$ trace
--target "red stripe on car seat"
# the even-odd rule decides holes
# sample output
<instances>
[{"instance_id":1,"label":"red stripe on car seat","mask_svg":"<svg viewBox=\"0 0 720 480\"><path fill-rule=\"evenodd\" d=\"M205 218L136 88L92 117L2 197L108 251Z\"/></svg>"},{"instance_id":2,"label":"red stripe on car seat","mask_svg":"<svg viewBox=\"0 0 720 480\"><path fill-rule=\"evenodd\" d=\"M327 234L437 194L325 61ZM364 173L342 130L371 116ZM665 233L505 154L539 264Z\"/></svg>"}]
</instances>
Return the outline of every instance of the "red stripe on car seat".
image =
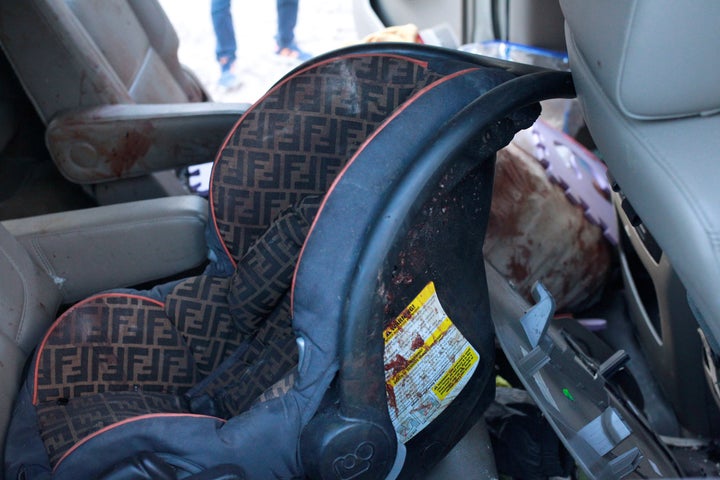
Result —
<instances>
[{"instance_id":1,"label":"red stripe on car seat","mask_svg":"<svg viewBox=\"0 0 720 480\"><path fill-rule=\"evenodd\" d=\"M428 62L397 54L369 54L352 54L341 57L334 57L320 62L314 63L303 69L298 71L281 82L275 85L248 109L238 120L233 126L218 150L213 165L210 176L209 189L210 210L213 226L224 250L234 268L236 265L236 261L226 245L224 240L219 230L215 213L213 190L214 176L215 167L220 159L222 152L227 146L230 140L243 120L253 111L269 96L296 77L308 71L339 60L348 59L361 58L371 56L375 57L394 58L407 61L423 67L427 68Z\"/></svg>"},{"instance_id":2,"label":"red stripe on car seat","mask_svg":"<svg viewBox=\"0 0 720 480\"><path fill-rule=\"evenodd\" d=\"M445 82L470 72L479 70L479 68L469 68L446 76L427 86L419 91L403 104L387 118L382 123L363 143L358 150L346 164L337 176L325 194L313 221L303 244L295 266L291 285L290 306L291 317L293 316L294 308L295 283L298 270L308 240L312 234L324 207L329 196L350 166L367 146L371 140L381 132L391 121L405 110L410 105L419 98L426 92Z\"/></svg>"},{"instance_id":3,"label":"red stripe on car seat","mask_svg":"<svg viewBox=\"0 0 720 480\"><path fill-rule=\"evenodd\" d=\"M211 419L226 423L224 419L207 415L174 413L163 413L159 414L148 414L128 419L109 425L85 437L70 448L57 462L53 469L54 473L65 458L66 458L79 447L93 438L112 429L134 422L152 418L168 418L177 417L200 418L204 418Z\"/></svg>"},{"instance_id":4,"label":"red stripe on car seat","mask_svg":"<svg viewBox=\"0 0 720 480\"><path fill-rule=\"evenodd\" d=\"M56 320L47 331L37 350L35 358L33 385L33 392L32 401L33 405L37 405L38 387L37 381L41 355L50 336L61 320L78 308L85 304L96 300L100 298L131 298L155 304L164 310L164 304L157 300L139 295L122 293L107 293L105 294L98 294L87 298L77 303L71 307L60 316Z\"/></svg>"}]
</instances>

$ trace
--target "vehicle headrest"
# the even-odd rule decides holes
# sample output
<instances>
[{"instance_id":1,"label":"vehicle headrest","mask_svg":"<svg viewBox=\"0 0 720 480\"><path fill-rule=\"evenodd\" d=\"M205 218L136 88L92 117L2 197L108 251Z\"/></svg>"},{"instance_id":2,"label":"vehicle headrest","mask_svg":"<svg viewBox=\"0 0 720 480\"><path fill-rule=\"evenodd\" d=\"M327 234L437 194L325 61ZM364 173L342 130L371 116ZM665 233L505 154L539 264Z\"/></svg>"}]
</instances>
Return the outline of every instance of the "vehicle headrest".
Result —
<instances>
[{"instance_id":1,"label":"vehicle headrest","mask_svg":"<svg viewBox=\"0 0 720 480\"><path fill-rule=\"evenodd\" d=\"M720 43L720 29L717 24L720 17L720 2L713 0L699 0L691 2L678 2L670 0L639 1L633 0L620 2L607 0L561 0L568 31L601 87L625 115L638 119L659 119L711 114L720 111L720 90L717 85L720 74L720 54L716 51Z\"/></svg>"}]
</instances>

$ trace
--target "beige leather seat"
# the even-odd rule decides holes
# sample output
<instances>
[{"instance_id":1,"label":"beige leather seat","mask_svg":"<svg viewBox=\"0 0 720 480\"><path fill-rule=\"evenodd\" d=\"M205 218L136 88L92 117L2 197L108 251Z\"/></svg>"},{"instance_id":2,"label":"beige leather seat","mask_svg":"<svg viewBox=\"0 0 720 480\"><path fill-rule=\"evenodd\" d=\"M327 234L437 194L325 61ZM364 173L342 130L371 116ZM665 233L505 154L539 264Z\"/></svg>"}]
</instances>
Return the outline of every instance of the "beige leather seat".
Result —
<instances>
[{"instance_id":1,"label":"beige leather seat","mask_svg":"<svg viewBox=\"0 0 720 480\"><path fill-rule=\"evenodd\" d=\"M56 316L60 304L69 304L98 291L155 281L196 267L205 261L207 251L204 232L207 221L207 202L198 196L188 196L154 199L120 205L114 205L0 222L0 364L3 381L0 385L0 464L4 453L5 435L26 361Z\"/></svg>"},{"instance_id":2,"label":"beige leather seat","mask_svg":"<svg viewBox=\"0 0 720 480\"><path fill-rule=\"evenodd\" d=\"M0 364L4 381L0 389L0 458L4 449L4 438L22 372L29 355L57 314L58 308L98 291L155 281L197 267L207 258L204 230L207 220L207 201L197 196L177 196L68 212L85 204L56 202L57 195L42 196L62 185L43 177L37 186L25 190L17 185L37 180L39 168L52 165L41 147L44 135L54 163L65 177L91 191L100 204L186 192L174 171L176 167L213 160L218 145L245 106L212 104L192 73L180 66L177 57L178 38L158 3L153 0L32 0L26 1L0 0L0 186L7 186L0 197L0 218L16 218L0 223ZM43 213L60 210L64 213L27 217L29 211Z\"/></svg>"},{"instance_id":3,"label":"beige leather seat","mask_svg":"<svg viewBox=\"0 0 720 480\"><path fill-rule=\"evenodd\" d=\"M209 99L196 77L179 63L177 55L178 37L158 2L154 0L30 0L20 2L4 0L0 2L0 45L43 123L47 125L46 142L54 162L67 179L78 184L107 184L95 195L102 195L109 182L212 160L216 148L245 106L204 103ZM166 184L155 194L143 194L144 187L136 183L115 188L126 192L110 202L184 192L168 178L155 178L154 184Z\"/></svg>"},{"instance_id":4,"label":"beige leather seat","mask_svg":"<svg viewBox=\"0 0 720 480\"><path fill-rule=\"evenodd\" d=\"M84 106L125 103L178 103L204 101L206 95L195 77L180 65L177 57L178 37L160 5L155 1L112 0L108 1L78 0L33 0L21 2L2 2L2 45L44 120L48 122L60 112Z\"/></svg>"},{"instance_id":5,"label":"beige leather seat","mask_svg":"<svg viewBox=\"0 0 720 480\"><path fill-rule=\"evenodd\" d=\"M40 338L53 320L55 312L60 304L60 294L56 285L31 259L29 255L6 229L0 226L0 310L3 314L3 320L0 324L0 347L3 377L7 379L0 388L0 428L3 433L0 451L4 451L4 439L17 389L20 384L24 364Z\"/></svg>"},{"instance_id":6,"label":"beige leather seat","mask_svg":"<svg viewBox=\"0 0 720 480\"><path fill-rule=\"evenodd\" d=\"M701 342L698 327L704 332L710 363L717 362L720 345L720 192L717 182L720 175L720 114L720 56L716 53L720 40L720 3L710 0L690 2L626 0L621 2L605 0L560 0L567 24L566 35L573 77L590 131L615 180L620 213L628 246L621 256L631 309L642 346L659 381L685 428L702 435L717 434L717 419L703 375ZM651 293L642 296L635 288L628 259L631 255L640 260L638 269L653 282ZM717 391L717 378L709 379Z\"/></svg>"}]
</instances>

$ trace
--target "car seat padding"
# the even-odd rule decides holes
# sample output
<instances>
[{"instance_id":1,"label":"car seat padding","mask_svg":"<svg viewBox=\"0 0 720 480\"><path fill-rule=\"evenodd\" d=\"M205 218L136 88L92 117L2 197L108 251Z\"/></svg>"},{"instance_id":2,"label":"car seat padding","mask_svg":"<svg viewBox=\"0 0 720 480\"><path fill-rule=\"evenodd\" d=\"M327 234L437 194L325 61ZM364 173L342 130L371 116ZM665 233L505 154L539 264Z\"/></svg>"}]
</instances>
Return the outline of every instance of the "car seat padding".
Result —
<instances>
[{"instance_id":1,"label":"car seat padding","mask_svg":"<svg viewBox=\"0 0 720 480\"><path fill-rule=\"evenodd\" d=\"M335 58L308 67L294 74L303 78L300 82L282 82L272 89L260 102L262 109L252 108L245 113L219 153L211 178L210 199L214 223L230 258L236 262L253 240L264 231L281 210L295 203L305 195L323 195L347 161L373 131L403 102L442 76L427 68L427 62L404 56L350 55L339 59Z\"/></svg>"}]
</instances>

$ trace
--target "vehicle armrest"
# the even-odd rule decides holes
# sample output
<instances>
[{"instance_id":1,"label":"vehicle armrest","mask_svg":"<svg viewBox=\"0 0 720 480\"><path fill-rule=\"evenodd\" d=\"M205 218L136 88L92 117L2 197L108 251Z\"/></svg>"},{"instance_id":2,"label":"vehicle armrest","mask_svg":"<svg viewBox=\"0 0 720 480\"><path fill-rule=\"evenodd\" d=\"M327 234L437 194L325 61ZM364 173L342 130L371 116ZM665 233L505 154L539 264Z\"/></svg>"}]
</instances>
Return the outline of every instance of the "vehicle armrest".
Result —
<instances>
[{"instance_id":1,"label":"vehicle armrest","mask_svg":"<svg viewBox=\"0 0 720 480\"><path fill-rule=\"evenodd\" d=\"M64 176L75 183L88 184L137 176L174 168L213 161L226 135L245 111L249 108L249 104L189 103L188 104L110 105L73 110L55 117L48 126L46 137L48 148L57 166Z\"/></svg>"},{"instance_id":2,"label":"vehicle armrest","mask_svg":"<svg viewBox=\"0 0 720 480\"><path fill-rule=\"evenodd\" d=\"M137 285L148 281L161 279L201 265L208 256L204 233L208 215L207 201L201 197L189 195L148 200L6 221L1 223L26 249L58 285L64 302L72 302L103 290Z\"/></svg>"}]
</instances>

